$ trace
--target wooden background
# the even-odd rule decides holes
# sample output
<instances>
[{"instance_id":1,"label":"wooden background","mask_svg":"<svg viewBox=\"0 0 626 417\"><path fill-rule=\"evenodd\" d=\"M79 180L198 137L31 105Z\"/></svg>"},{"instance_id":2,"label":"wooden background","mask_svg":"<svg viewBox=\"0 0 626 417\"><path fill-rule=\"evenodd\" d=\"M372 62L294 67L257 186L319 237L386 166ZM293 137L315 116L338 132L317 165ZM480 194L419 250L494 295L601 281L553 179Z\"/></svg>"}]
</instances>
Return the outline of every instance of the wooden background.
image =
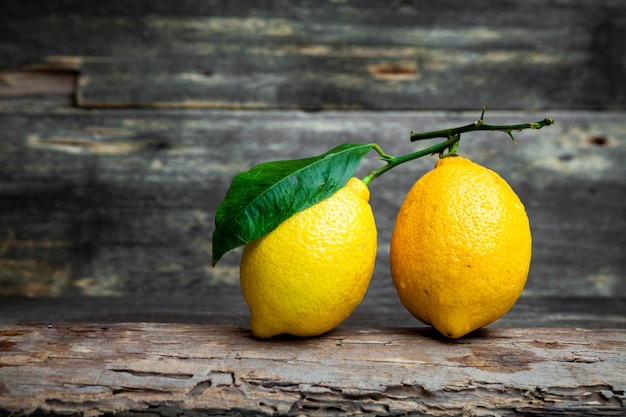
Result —
<instances>
[{"instance_id":1,"label":"wooden background","mask_svg":"<svg viewBox=\"0 0 626 417\"><path fill-rule=\"evenodd\" d=\"M538 326L626 327L626 205L626 5L622 0L514 1L487 5L464 1L198 1L38 1L3 0L0 7L0 322L61 320L180 321L246 324L247 310L238 289L238 250L228 254L215 268L210 268L212 218L234 174L262 161L318 155L342 142L379 143L388 154L404 154L423 146L409 143L409 133L451 127L475 121L486 104L486 122L515 123L553 117L558 123L542 130L517 133L517 147L500 133L466 134L459 152L500 173L512 185L526 205L533 231L534 255L527 287L518 305L496 326ZM417 324L398 303L389 275L388 247L396 212L411 184L434 165L434 156L396 169L370 184L379 233L379 257L369 293L348 324ZM381 165L371 154L362 165L359 175Z\"/></svg>"},{"instance_id":2,"label":"wooden background","mask_svg":"<svg viewBox=\"0 0 626 417\"><path fill-rule=\"evenodd\" d=\"M1 0L0 5L0 416L53 415L197 416L202 415L374 415L579 416L624 415L626 403L626 3L622 0L415 1L407 0L251 1L151 0ZM413 319L400 304L391 283L388 258L389 240L397 211L408 188L436 162L433 156L392 170L369 185L379 232L379 256L369 292L357 310L341 327L319 338L255 340L247 329L248 312L238 286L239 249L228 254L214 269L210 265L214 213L234 175L262 161L318 155L343 142L378 143L389 154L401 155L426 146L409 143L409 134L472 123L487 105L487 123L520 123L553 117L558 123L542 130L517 133L517 147L502 133L465 134L459 152L503 175L526 205L534 237L533 258L527 287L518 303L501 320L460 340L447 340ZM381 166L373 154L365 158L358 175Z\"/></svg>"}]
</instances>

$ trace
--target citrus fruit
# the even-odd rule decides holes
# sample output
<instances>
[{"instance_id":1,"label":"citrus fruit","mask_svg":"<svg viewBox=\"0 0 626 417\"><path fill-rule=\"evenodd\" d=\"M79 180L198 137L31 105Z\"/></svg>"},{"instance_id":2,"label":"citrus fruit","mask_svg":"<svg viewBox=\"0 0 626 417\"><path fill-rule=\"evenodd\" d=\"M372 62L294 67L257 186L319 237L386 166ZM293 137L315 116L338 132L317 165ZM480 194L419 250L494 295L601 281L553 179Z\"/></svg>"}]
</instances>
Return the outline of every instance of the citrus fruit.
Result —
<instances>
[{"instance_id":1,"label":"citrus fruit","mask_svg":"<svg viewBox=\"0 0 626 417\"><path fill-rule=\"evenodd\" d=\"M451 338L458 338L498 319L512 307L522 293L529 271L531 256L531 235L529 221L522 203L510 186L496 173L461 156L448 156L440 159L433 170L427 173L413 185L399 211L391 238L390 257L392 278L401 302L410 313L421 321L436 328L442 334Z\"/></svg>"},{"instance_id":2,"label":"citrus fruit","mask_svg":"<svg viewBox=\"0 0 626 417\"><path fill-rule=\"evenodd\" d=\"M377 248L377 233L373 215L369 202L369 191L366 184L352 177L347 184L330 197L290 217L271 232L263 237L247 244L244 248L240 265L240 283L242 292L250 310L250 326L253 334L261 339L281 334L289 334L297 336L315 336L329 331L345 320L361 301L366 292L373 272Z\"/></svg>"}]
</instances>

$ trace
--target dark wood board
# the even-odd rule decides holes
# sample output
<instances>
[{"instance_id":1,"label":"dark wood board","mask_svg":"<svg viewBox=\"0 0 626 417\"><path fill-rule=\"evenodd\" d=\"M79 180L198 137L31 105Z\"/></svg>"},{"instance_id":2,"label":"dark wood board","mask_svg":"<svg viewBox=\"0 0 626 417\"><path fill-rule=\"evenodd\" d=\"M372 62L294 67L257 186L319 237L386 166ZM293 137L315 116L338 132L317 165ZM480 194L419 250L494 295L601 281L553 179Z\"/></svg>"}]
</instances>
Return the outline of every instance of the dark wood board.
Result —
<instances>
[{"instance_id":1,"label":"dark wood board","mask_svg":"<svg viewBox=\"0 0 626 417\"><path fill-rule=\"evenodd\" d=\"M76 104L87 107L166 107L348 109L478 109L485 103L497 109L626 109L626 94L626 3L620 0L543 1L537 0L480 4L457 0L439 2L371 1L189 1L172 3L167 1L66 1L60 2L5 0L0 5L0 72L21 69L55 71L61 69L77 72ZM10 84L10 80L0 85L0 96L24 94L24 90Z\"/></svg>"},{"instance_id":2,"label":"dark wood board","mask_svg":"<svg viewBox=\"0 0 626 417\"><path fill-rule=\"evenodd\" d=\"M249 317L248 310L238 285L223 285L213 288L212 294L201 297L197 296L176 297L159 295L114 297L80 296L42 297L36 298L0 296L0 324L116 323L168 323L241 326L249 329ZM626 329L626 297L573 297L543 296L537 297L523 295L507 314L487 327L492 328L525 328L534 327L551 328ZM374 294L363 301L341 327L377 327L384 328L401 327L413 328L425 326L407 312L396 297L385 297Z\"/></svg>"},{"instance_id":3,"label":"dark wood board","mask_svg":"<svg viewBox=\"0 0 626 417\"><path fill-rule=\"evenodd\" d=\"M480 112L275 112L98 110L3 107L0 102L0 232L1 239L0 284L1 294L54 295L209 295L217 285L237 285L239 250L231 252L214 268L209 267L214 213L234 175L262 161L312 156L322 153L343 142L378 143L389 153L399 155L420 147L409 143L409 133L461 125L474 121ZM531 121L553 116L558 123L543 130L519 132L517 147L502 133L468 133L461 146L461 153L500 173L515 189L527 207L533 231L534 251L527 295L592 296L624 296L626 292L625 274L626 220L624 216L626 133L624 113L561 112L487 112L486 120L493 123ZM396 297L389 280L388 245L396 213L411 184L434 165L436 157L418 160L389 172L371 184L372 203L379 231L379 256L370 292L373 297ZM363 161L358 176L382 165L372 154Z\"/></svg>"}]
</instances>

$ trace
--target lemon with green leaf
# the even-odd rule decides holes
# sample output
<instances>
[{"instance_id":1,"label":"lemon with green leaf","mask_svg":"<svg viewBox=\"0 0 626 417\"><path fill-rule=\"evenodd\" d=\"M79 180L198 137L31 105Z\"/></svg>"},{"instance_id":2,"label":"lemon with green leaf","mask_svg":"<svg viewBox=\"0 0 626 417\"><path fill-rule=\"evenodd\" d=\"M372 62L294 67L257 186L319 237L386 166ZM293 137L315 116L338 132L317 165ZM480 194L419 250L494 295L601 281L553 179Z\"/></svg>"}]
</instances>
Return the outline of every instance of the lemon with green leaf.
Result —
<instances>
[{"instance_id":1,"label":"lemon with green leaf","mask_svg":"<svg viewBox=\"0 0 626 417\"><path fill-rule=\"evenodd\" d=\"M454 155L462 133L481 130L506 132L511 138L514 130L539 129L555 122L549 118L536 122L510 125L488 125L483 122L484 109L481 118L472 124L450 129L411 135L411 141L440 137L447 138L444 142L419 151L397 157L387 154L376 144L342 144L319 156L263 163L236 175L215 215L215 230L212 237L212 265L216 264L227 251L244 245L240 266L240 285L250 311L250 327L255 337L266 338L281 334L313 336L327 332L344 321L353 311L366 293L374 268L377 248L377 231L369 200L368 183L394 167L420 157L433 154ZM435 178L439 178L426 194L410 192L405 204L409 206L398 218L392 242L392 274L404 305L419 319L434 326L449 337L457 337L489 322L513 305L522 289L530 258L530 238L527 219L510 192L496 180L494 186L504 197L501 201L491 195L484 179L476 181L473 175L482 171L473 167L465 170L468 181L461 181L465 175L445 177L443 167L464 166L462 158L449 156L439 162ZM353 177L362 158L373 148L386 165L372 171L361 180ZM493 206L495 211L491 212L477 210L478 205ZM490 233L490 227L503 228L504 234ZM464 310L473 317L466 320L458 319ZM496 214L501 204L504 210L501 219ZM494 237L495 253L487 241ZM463 268L476 270L466 274L460 273ZM459 184L467 184L463 193L458 188Z\"/></svg>"},{"instance_id":2,"label":"lemon with green leaf","mask_svg":"<svg viewBox=\"0 0 626 417\"><path fill-rule=\"evenodd\" d=\"M377 233L374 217L369 203L369 189L360 179L352 178L346 185L330 197L292 216L267 235L245 245L240 266L240 285L251 314L250 320L251 330L255 336L264 338L282 334L301 336L315 336L329 331L345 320L358 305L366 292L373 272L377 249Z\"/></svg>"}]
</instances>

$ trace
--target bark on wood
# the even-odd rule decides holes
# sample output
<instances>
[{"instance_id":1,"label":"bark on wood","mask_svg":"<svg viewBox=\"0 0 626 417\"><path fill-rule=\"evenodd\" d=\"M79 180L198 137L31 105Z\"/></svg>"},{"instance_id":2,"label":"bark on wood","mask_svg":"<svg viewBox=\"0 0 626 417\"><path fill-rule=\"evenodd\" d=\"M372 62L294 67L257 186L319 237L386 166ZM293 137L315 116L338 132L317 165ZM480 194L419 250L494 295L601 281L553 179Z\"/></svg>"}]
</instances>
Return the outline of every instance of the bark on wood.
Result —
<instances>
[{"instance_id":1,"label":"bark on wood","mask_svg":"<svg viewBox=\"0 0 626 417\"><path fill-rule=\"evenodd\" d=\"M309 339L281 338L265 341L253 339L247 330L233 327L151 324L86 325L0 326L0 409L13 415L41 412L61 414L72 413L89 416L110 413L165 415L191 413L240 415L257 414L312 415L353 414L391 415L428 413L432 415L624 415L626 380L626 332L617 330L545 329L509 329L483 330L460 340L444 340L429 329L337 329L322 337Z\"/></svg>"}]
</instances>

